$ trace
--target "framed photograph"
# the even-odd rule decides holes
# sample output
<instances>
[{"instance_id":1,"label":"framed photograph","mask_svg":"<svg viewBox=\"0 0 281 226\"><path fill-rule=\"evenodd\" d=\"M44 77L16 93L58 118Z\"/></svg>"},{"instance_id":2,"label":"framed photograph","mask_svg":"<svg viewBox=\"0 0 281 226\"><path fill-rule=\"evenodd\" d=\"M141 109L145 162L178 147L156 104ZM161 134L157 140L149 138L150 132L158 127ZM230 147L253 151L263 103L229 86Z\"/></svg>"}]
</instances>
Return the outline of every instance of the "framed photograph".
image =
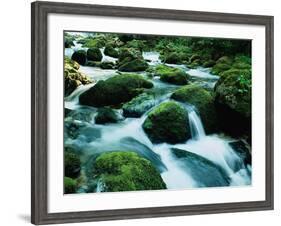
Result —
<instances>
[{"instance_id":1,"label":"framed photograph","mask_svg":"<svg viewBox=\"0 0 281 226\"><path fill-rule=\"evenodd\" d=\"M273 16L267 16L140 8L49 2L33 2L32 7L32 224L63 223L215 213L264 210L273 210Z\"/></svg>"}]
</instances>

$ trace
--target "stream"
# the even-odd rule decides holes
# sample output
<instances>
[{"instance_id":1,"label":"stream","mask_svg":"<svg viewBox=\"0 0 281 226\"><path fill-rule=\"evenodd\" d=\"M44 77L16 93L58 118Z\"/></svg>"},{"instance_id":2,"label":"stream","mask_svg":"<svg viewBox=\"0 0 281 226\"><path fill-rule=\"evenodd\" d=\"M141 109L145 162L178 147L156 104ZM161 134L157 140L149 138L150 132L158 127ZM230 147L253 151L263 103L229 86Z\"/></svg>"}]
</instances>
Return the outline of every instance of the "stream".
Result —
<instances>
[{"instance_id":1,"label":"stream","mask_svg":"<svg viewBox=\"0 0 281 226\"><path fill-rule=\"evenodd\" d=\"M154 108L148 110L141 118L125 118L122 122L100 125L95 124L94 119L97 112L97 108L80 105L78 100L80 95L93 86L97 81L107 79L118 74L116 70L106 70L96 67L80 66L79 70L95 80L95 83L80 86L71 94L65 98L65 107L72 110L65 119L65 126L66 130L70 130L74 127L76 132L70 136L69 133L65 133L65 146L72 146L81 151L82 160L83 164L82 169L82 173L85 177L86 182L79 190L79 192L101 192L102 188L99 184L99 182L94 180L91 174L90 166L91 160L101 153L116 150L129 151L133 151L151 161L153 165L157 168L168 189L183 189L203 187L236 186L251 185L251 166L244 164L243 160L228 143L234 140L221 134L206 135L202 121L192 105L180 104L187 109L192 138L186 142L174 145L166 143L158 144L152 144L142 128L142 124L146 118L148 113ZM190 74L193 82L205 88L212 89L219 77L211 74L210 69L206 68L189 69L184 65L179 65L167 64L170 66L180 68ZM144 71L141 75L153 82L154 86L151 91L156 93L155 107L161 103L168 101L172 92L180 86L178 86L162 82L157 77L149 78ZM144 52L143 57L152 65L162 64L158 52ZM65 55L70 56L75 50L83 48L74 41L75 46L65 49ZM102 48L103 61L116 61L117 59L111 57L105 56ZM123 110L119 110L121 116Z\"/></svg>"}]
</instances>

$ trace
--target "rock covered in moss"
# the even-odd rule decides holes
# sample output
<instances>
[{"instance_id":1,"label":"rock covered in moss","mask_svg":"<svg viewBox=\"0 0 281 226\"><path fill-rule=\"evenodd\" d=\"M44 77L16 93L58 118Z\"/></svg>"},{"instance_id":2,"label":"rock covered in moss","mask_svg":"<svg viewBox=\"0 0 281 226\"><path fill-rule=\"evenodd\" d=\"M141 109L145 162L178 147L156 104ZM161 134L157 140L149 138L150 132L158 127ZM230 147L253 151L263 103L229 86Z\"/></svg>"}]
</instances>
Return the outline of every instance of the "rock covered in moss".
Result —
<instances>
[{"instance_id":1,"label":"rock covered in moss","mask_svg":"<svg viewBox=\"0 0 281 226\"><path fill-rule=\"evenodd\" d=\"M121 120L121 119L117 113L112 109L108 107L98 108L98 113L95 118L95 123L97 124L114 123L115 123Z\"/></svg>"},{"instance_id":2,"label":"rock covered in moss","mask_svg":"<svg viewBox=\"0 0 281 226\"><path fill-rule=\"evenodd\" d=\"M78 70L79 68L79 64L74 61L69 59L70 58L65 58L64 63L64 72L65 96L67 96L73 92L78 86L88 84L94 82L89 77L83 74Z\"/></svg>"},{"instance_id":3,"label":"rock covered in moss","mask_svg":"<svg viewBox=\"0 0 281 226\"><path fill-rule=\"evenodd\" d=\"M80 95L79 100L80 103L86 105L97 107L115 105L130 101L134 97L140 94L146 89L152 88L153 84L145 79L139 75L135 74L120 74L122 75L117 75L108 79L104 81L100 81L94 86Z\"/></svg>"},{"instance_id":4,"label":"rock covered in moss","mask_svg":"<svg viewBox=\"0 0 281 226\"><path fill-rule=\"evenodd\" d=\"M160 79L161 81L177 85L184 85L188 84L189 75L187 74L182 70L178 68L171 67L164 65L159 65L152 69L152 74L155 76L160 76Z\"/></svg>"},{"instance_id":5,"label":"rock covered in moss","mask_svg":"<svg viewBox=\"0 0 281 226\"><path fill-rule=\"evenodd\" d=\"M99 156L96 160L94 164L94 168L93 172L99 179L103 192L131 191L144 190L152 190L165 189L166 186L160 175L160 174L150 162L133 152L113 152L109 153L105 153Z\"/></svg>"},{"instance_id":6,"label":"rock covered in moss","mask_svg":"<svg viewBox=\"0 0 281 226\"><path fill-rule=\"evenodd\" d=\"M135 59L130 61L124 62L123 61L123 65L122 63L118 68L119 71L128 72L133 72L144 71L148 68L148 64L145 60L141 59Z\"/></svg>"},{"instance_id":7,"label":"rock covered in moss","mask_svg":"<svg viewBox=\"0 0 281 226\"><path fill-rule=\"evenodd\" d=\"M64 172L66 177L75 178L77 178L80 174L81 166L81 162L80 157L76 152L71 149L67 148L65 148L64 157Z\"/></svg>"},{"instance_id":8,"label":"rock covered in moss","mask_svg":"<svg viewBox=\"0 0 281 226\"><path fill-rule=\"evenodd\" d=\"M149 138L153 143L160 143L165 142L173 144L178 143L184 142L191 137L190 131L187 111L179 104L173 101L168 101L170 102L165 102L156 107L154 110L149 113L147 117L142 126Z\"/></svg>"},{"instance_id":9,"label":"rock covered in moss","mask_svg":"<svg viewBox=\"0 0 281 226\"><path fill-rule=\"evenodd\" d=\"M189 104L195 106L198 111L204 126L206 133L212 133L216 131L217 131L217 116L215 108L214 99L213 95L209 92L201 87L200 87L196 85L188 85L182 87L174 92L171 97L172 99Z\"/></svg>"},{"instance_id":10,"label":"rock covered in moss","mask_svg":"<svg viewBox=\"0 0 281 226\"><path fill-rule=\"evenodd\" d=\"M155 102L155 98L153 95L145 93L144 93L134 98L129 102L123 105L122 110L123 108L123 113L124 117L140 117L147 111L155 105L156 101Z\"/></svg>"},{"instance_id":11,"label":"rock covered in moss","mask_svg":"<svg viewBox=\"0 0 281 226\"><path fill-rule=\"evenodd\" d=\"M140 51L135 49L129 48L123 48L125 49L121 49L118 60L118 69L119 71L130 72L144 71L148 68L148 64L144 59Z\"/></svg>"},{"instance_id":12,"label":"rock covered in moss","mask_svg":"<svg viewBox=\"0 0 281 226\"><path fill-rule=\"evenodd\" d=\"M99 48L89 48L87 51L87 59L90 61L101 61L102 59L102 54Z\"/></svg>"},{"instance_id":13,"label":"rock covered in moss","mask_svg":"<svg viewBox=\"0 0 281 226\"><path fill-rule=\"evenodd\" d=\"M246 134L250 135L251 125L251 70L232 69L222 73L221 77L218 81L215 87L215 97L216 105L218 112L221 126L224 130L232 135Z\"/></svg>"},{"instance_id":14,"label":"rock covered in moss","mask_svg":"<svg viewBox=\"0 0 281 226\"><path fill-rule=\"evenodd\" d=\"M110 61L105 61L101 62L99 66L103 69L115 69L116 67L115 63Z\"/></svg>"},{"instance_id":15,"label":"rock covered in moss","mask_svg":"<svg viewBox=\"0 0 281 226\"><path fill-rule=\"evenodd\" d=\"M173 52L166 54L166 55L164 59L164 62L170 64L177 64L181 63L182 60L180 54L179 54L175 52Z\"/></svg>"},{"instance_id":16,"label":"rock covered in moss","mask_svg":"<svg viewBox=\"0 0 281 226\"><path fill-rule=\"evenodd\" d=\"M105 49L104 50L104 54L115 58L118 58L119 54L118 50L116 49L111 45L106 45Z\"/></svg>"},{"instance_id":17,"label":"rock covered in moss","mask_svg":"<svg viewBox=\"0 0 281 226\"><path fill-rule=\"evenodd\" d=\"M82 50L78 50L76 51L72 54L72 55L71 59L75 61L81 65L85 65L87 60L87 55L86 51Z\"/></svg>"},{"instance_id":18,"label":"rock covered in moss","mask_svg":"<svg viewBox=\"0 0 281 226\"><path fill-rule=\"evenodd\" d=\"M68 177L64 177L64 193L67 194L71 194L76 193L77 187L78 189L78 184L76 180Z\"/></svg>"}]
</instances>

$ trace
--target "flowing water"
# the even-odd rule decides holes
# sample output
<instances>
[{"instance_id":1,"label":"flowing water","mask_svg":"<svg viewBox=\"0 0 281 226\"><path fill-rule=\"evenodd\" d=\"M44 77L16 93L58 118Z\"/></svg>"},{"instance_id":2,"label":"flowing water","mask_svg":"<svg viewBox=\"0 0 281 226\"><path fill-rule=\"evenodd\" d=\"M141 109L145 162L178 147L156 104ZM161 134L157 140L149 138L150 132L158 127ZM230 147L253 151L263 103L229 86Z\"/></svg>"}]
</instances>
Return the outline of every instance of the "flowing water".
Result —
<instances>
[{"instance_id":1,"label":"flowing water","mask_svg":"<svg viewBox=\"0 0 281 226\"><path fill-rule=\"evenodd\" d=\"M239 186L251 184L251 166L245 165L243 161L229 145L230 140L216 134L210 135L206 135L202 122L194 107L190 105L181 105L187 109L192 138L186 142L174 145L165 143L159 144L152 144L143 130L142 125L148 114L151 109L144 114L141 118L127 118L117 123L102 125L94 124L94 118L97 109L79 105L78 99L80 95L96 83L91 84L79 86L71 95L65 98L65 107L74 110L67 115L66 121L72 119L77 129L77 136L71 136L66 133L65 145L72 145L78 148L87 160L82 170L87 174L91 174L88 165L91 159L104 152L117 150L128 151L133 151L150 160L154 166L158 169L168 189L181 189L203 187L226 186ZM197 69L189 69L182 65L172 65L183 69L192 76L192 78L202 85L207 84L212 87L219 77L210 74L208 69L201 68ZM179 86L163 83L157 78L151 78L154 85L153 91L157 93L155 102L156 106L164 101L168 100L172 91ZM93 78L96 81L106 79L117 74L115 70L103 70L99 68L81 66L79 70ZM89 179L81 192L102 192L102 186L99 182ZM152 66L161 63L158 53L154 52L143 53L144 58L148 60ZM118 111L122 116L122 110ZM90 179L92 175L88 175Z\"/></svg>"}]
</instances>

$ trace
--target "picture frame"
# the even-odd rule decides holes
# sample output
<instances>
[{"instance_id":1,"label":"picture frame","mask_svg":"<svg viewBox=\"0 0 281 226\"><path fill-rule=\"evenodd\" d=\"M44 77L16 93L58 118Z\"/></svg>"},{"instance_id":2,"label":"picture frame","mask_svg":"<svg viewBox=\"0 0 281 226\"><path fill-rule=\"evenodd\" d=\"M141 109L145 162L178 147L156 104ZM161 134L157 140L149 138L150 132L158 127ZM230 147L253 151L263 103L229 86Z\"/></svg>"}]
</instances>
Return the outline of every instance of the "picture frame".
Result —
<instances>
[{"instance_id":1,"label":"picture frame","mask_svg":"<svg viewBox=\"0 0 281 226\"><path fill-rule=\"evenodd\" d=\"M273 190L274 186L273 179L273 98L273 17L269 16L238 14L191 11L160 9L127 7L83 4L51 2L42 2L38 1L31 4L31 17L32 33L31 50L32 56L31 61L32 65L31 84L32 90L31 94L32 132L32 146L31 153L32 171L31 176L32 180L31 203L31 220L33 224L73 223L78 222L113 220L156 217L181 216L185 215L223 213L246 211L272 210L274 201ZM48 139L49 118L48 113L48 107L53 104L48 100L48 38L49 32L48 23L48 18L49 14L96 16L115 18L136 18L150 20L187 21L194 22L219 24L223 22L224 24L247 25L264 27L265 31L265 123L265 184L265 200L220 203L171 206L162 206L139 208L110 209L102 210L74 211L50 213L48 210L48 176L48 150L49 146Z\"/></svg>"}]
</instances>

